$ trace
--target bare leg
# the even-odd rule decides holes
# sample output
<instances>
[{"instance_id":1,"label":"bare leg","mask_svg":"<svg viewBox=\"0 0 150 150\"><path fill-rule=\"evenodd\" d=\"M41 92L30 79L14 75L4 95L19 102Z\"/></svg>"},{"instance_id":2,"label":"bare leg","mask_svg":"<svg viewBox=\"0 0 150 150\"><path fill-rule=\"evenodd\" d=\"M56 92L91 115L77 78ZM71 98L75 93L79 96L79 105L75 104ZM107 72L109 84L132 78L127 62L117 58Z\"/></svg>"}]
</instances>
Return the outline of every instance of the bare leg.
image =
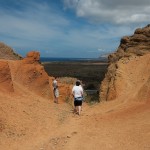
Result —
<instances>
[{"instance_id":1,"label":"bare leg","mask_svg":"<svg viewBox=\"0 0 150 150\"><path fill-rule=\"evenodd\" d=\"M58 97L54 97L54 103L58 103Z\"/></svg>"},{"instance_id":2,"label":"bare leg","mask_svg":"<svg viewBox=\"0 0 150 150\"><path fill-rule=\"evenodd\" d=\"M54 103L56 103L56 97L54 95Z\"/></svg>"},{"instance_id":3,"label":"bare leg","mask_svg":"<svg viewBox=\"0 0 150 150\"><path fill-rule=\"evenodd\" d=\"M58 97L55 98L57 99L55 99L57 104L58 104Z\"/></svg>"},{"instance_id":4,"label":"bare leg","mask_svg":"<svg viewBox=\"0 0 150 150\"><path fill-rule=\"evenodd\" d=\"M81 106L78 106L79 112L79 116L81 113Z\"/></svg>"},{"instance_id":5,"label":"bare leg","mask_svg":"<svg viewBox=\"0 0 150 150\"><path fill-rule=\"evenodd\" d=\"M55 90L53 90L54 99L54 103L56 103L56 101Z\"/></svg>"},{"instance_id":6,"label":"bare leg","mask_svg":"<svg viewBox=\"0 0 150 150\"><path fill-rule=\"evenodd\" d=\"M76 106L75 109L76 113L78 113L78 106Z\"/></svg>"}]
</instances>

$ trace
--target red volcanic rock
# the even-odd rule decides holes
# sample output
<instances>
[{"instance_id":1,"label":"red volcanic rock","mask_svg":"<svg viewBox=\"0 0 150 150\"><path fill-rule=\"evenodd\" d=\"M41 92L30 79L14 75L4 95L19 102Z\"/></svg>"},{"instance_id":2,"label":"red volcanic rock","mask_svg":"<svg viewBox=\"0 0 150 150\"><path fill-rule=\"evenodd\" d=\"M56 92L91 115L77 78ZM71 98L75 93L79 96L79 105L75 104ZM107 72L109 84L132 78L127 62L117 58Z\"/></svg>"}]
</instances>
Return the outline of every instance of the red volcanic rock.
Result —
<instances>
[{"instance_id":1,"label":"red volcanic rock","mask_svg":"<svg viewBox=\"0 0 150 150\"><path fill-rule=\"evenodd\" d=\"M32 51L34 52L30 52L26 55L28 56L22 60L17 60L13 61L13 60L6 61L4 60L0 62L0 86L2 90L9 91L13 91L13 88L15 92L18 91L18 93L20 88L24 88L42 97L50 99L50 94L49 77L45 71L43 66L39 63L40 55L40 53L38 52ZM13 86L12 84L13 82Z\"/></svg>"},{"instance_id":2,"label":"red volcanic rock","mask_svg":"<svg viewBox=\"0 0 150 150\"><path fill-rule=\"evenodd\" d=\"M23 86L28 89L32 92L33 92L41 96L46 98L50 98L49 80L49 77L45 71L43 66L40 64L39 63L40 57L40 53L35 51L32 51L27 54L27 56L23 60L15 62L11 62L13 63L11 65L14 71L13 71L14 73L12 75L15 83L19 83L22 87Z\"/></svg>"},{"instance_id":3,"label":"red volcanic rock","mask_svg":"<svg viewBox=\"0 0 150 150\"><path fill-rule=\"evenodd\" d=\"M9 92L13 92L14 91L12 81L10 69L8 63L9 62L1 61L0 62L0 90L4 92L4 91Z\"/></svg>"},{"instance_id":4,"label":"red volcanic rock","mask_svg":"<svg viewBox=\"0 0 150 150\"><path fill-rule=\"evenodd\" d=\"M134 34L134 35L128 37L126 36L121 39L121 42L116 52L108 56L109 62L110 64L108 68L108 72L106 73L105 78L102 82L100 89L100 101L107 101L117 99L122 99L127 100L131 99L142 100L150 100L150 80L149 82L150 76L150 25L149 25L144 28L140 29L137 29Z\"/></svg>"},{"instance_id":5,"label":"red volcanic rock","mask_svg":"<svg viewBox=\"0 0 150 150\"><path fill-rule=\"evenodd\" d=\"M12 62L12 68L14 68L14 73L12 74L14 81L20 84L30 90L30 91L35 93L41 96L46 98L50 98L49 76L48 75L45 71L43 66L40 63L39 65L40 53L38 52L32 51L27 54L27 57L20 61L16 62Z\"/></svg>"},{"instance_id":6,"label":"red volcanic rock","mask_svg":"<svg viewBox=\"0 0 150 150\"><path fill-rule=\"evenodd\" d=\"M27 52L26 58L23 59L23 62L26 63L32 64L33 63L39 63L40 57L40 53L36 51L32 51L28 53Z\"/></svg>"}]
</instances>

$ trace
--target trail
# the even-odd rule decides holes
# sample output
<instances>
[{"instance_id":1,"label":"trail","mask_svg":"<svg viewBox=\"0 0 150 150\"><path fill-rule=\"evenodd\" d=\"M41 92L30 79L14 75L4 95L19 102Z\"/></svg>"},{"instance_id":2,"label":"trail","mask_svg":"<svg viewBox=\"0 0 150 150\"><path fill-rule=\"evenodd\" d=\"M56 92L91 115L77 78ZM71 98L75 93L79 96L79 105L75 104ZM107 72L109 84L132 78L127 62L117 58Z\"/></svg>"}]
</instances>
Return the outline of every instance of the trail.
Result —
<instances>
[{"instance_id":1,"label":"trail","mask_svg":"<svg viewBox=\"0 0 150 150\"><path fill-rule=\"evenodd\" d=\"M149 118L150 114L149 105L138 103L134 103L130 105L120 105L116 106L115 102L110 102L109 106L104 104L100 104L92 106L88 106L85 102L83 108L81 116L75 115L70 111L62 110L63 105L54 107L60 112L58 129L53 136L48 138L45 142L43 146L40 147L40 149L45 150L78 150L100 150L98 149L107 150L113 149L126 150L126 149L131 150L135 149L138 150L145 150L150 149L150 145L149 141L150 137L150 120Z\"/></svg>"},{"instance_id":2,"label":"trail","mask_svg":"<svg viewBox=\"0 0 150 150\"><path fill-rule=\"evenodd\" d=\"M101 103L93 105L89 105L84 102L81 117L73 113L73 108L69 104L61 102L58 104L53 103L53 101L44 99L32 93L28 93L28 95L22 95L26 91L24 88L23 93L19 93L19 95L8 95L0 94L1 101L0 102L1 109L0 113L1 119L0 123L1 127L0 142L0 149L5 150L73 150L112 150L116 149L121 150L150 150L150 118L150 102L135 102L125 103L122 101L113 101ZM7 121L4 119L7 118Z\"/></svg>"}]
</instances>

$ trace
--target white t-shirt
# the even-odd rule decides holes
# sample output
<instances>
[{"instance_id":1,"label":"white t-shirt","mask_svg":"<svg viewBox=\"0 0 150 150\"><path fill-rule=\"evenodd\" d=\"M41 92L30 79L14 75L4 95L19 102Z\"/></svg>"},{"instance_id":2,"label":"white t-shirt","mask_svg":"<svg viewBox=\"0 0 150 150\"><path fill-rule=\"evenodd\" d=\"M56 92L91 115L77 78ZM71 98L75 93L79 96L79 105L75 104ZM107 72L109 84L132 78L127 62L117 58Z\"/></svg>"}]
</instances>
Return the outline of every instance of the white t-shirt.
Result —
<instances>
[{"instance_id":1,"label":"white t-shirt","mask_svg":"<svg viewBox=\"0 0 150 150\"><path fill-rule=\"evenodd\" d=\"M57 86L57 80L54 80L53 83L53 88L56 88Z\"/></svg>"},{"instance_id":2,"label":"white t-shirt","mask_svg":"<svg viewBox=\"0 0 150 150\"><path fill-rule=\"evenodd\" d=\"M80 97L82 97L83 93L83 88L81 86L77 86L75 85L72 90L72 92L75 98Z\"/></svg>"}]
</instances>

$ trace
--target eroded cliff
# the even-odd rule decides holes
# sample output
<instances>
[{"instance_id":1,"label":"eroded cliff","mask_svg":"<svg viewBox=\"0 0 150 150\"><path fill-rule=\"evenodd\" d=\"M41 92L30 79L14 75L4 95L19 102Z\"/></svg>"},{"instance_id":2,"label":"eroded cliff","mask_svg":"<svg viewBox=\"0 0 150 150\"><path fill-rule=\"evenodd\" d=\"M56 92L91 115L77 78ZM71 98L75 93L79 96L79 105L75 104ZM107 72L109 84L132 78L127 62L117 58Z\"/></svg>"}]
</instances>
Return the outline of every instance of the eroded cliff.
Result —
<instances>
[{"instance_id":1,"label":"eroded cliff","mask_svg":"<svg viewBox=\"0 0 150 150\"><path fill-rule=\"evenodd\" d=\"M49 79L49 77L45 71L43 66L39 63L40 56L39 52L33 51L31 52L29 52L25 58L21 60L7 60L1 59L0 62L0 71L1 69L0 76L0 80L1 78L0 84L2 91L9 92L16 92L20 90L20 92L22 88L28 89L31 92L33 92L39 95L40 96L47 98L50 98Z\"/></svg>"},{"instance_id":2,"label":"eroded cliff","mask_svg":"<svg viewBox=\"0 0 150 150\"><path fill-rule=\"evenodd\" d=\"M137 29L135 30L134 35L127 37L127 36L122 38L119 46L116 52L108 56L109 61L110 65L109 64L108 70L103 81L102 82L100 89L100 101L108 101L117 99L128 100L150 100L150 25L145 26L147 27Z\"/></svg>"}]
</instances>

